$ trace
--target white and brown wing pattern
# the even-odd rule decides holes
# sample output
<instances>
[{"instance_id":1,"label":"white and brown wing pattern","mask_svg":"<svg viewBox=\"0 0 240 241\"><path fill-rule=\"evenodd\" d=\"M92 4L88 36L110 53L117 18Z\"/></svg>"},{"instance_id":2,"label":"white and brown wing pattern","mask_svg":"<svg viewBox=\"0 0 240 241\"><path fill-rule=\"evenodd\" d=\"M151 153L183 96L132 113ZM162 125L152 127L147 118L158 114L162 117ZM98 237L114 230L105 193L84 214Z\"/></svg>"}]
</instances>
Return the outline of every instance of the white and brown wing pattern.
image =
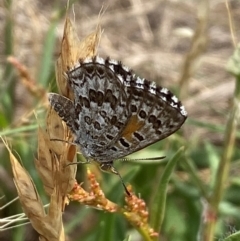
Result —
<instances>
[{"instance_id":1,"label":"white and brown wing pattern","mask_svg":"<svg viewBox=\"0 0 240 241\"><path fill-rule=\"evenodd\" d=\"M119 62L106 58L94 57L81 60L71 69L67 73L67 80L74 94L74 98L73 102L65 98L56 97L53 93L50 98L50 103L59 115L67 124L75 135L75 141L80 147L83 154L86 158L92 158L99 162L110 163L114 160L128 155L170 135L179 129L187 118L187 114L181 103L170 91L144 79L139 78L130 70Z\"/></svg>"},{"instance_id":2,"label":"white and brown wing pattern","mask_svg":"<svg viewBox=\"0 0 240 241\"><path fill-rule=\"evenodd\" d=\"M136 151L167 137L179 129L185 121L187 117L187 113L181 103L170 91L157 85L155 82L151 82L145 79L142 79L137 76L129 69L116 61L107 60L107 66L110 66L123 84L128 97L128 101L131 114L127 124L120 134L119 140L110 147L110 150L114 150L120 155L118 158L126 155Z\"/></svg>"}]
</instances>

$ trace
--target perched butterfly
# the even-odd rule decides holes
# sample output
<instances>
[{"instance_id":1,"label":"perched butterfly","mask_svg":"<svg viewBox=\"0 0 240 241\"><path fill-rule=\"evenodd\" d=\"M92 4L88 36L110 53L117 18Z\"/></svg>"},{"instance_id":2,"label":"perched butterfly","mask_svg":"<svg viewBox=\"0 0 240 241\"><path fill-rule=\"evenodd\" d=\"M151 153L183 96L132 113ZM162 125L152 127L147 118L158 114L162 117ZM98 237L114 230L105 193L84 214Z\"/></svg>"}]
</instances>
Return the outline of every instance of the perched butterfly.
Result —
<instances>
[{"instance_id":1,"label":"perched butterfly","mask_svg":"<svg viewBox=\"0 0 240 241\"><path fill-rule=\"evenodd\" d=\"M170 91L157 85L156 83L140 78L133 73L133 71L114 60L101 58L97 56L81 60L72 68L67 71L66 75L68 83L74 94L74 99L72 100L60 95L53 93L49 94L49 100L51 105L58 114L71 130L75 137L74 141L80 148L82 155L89 161L97 162L102 170L110 171L119 175L112 165L114 160L122 158L149 145L165 138L178 130L185 121L187 117L187 113L181 103Z\"/></svg>"}]
</instances>

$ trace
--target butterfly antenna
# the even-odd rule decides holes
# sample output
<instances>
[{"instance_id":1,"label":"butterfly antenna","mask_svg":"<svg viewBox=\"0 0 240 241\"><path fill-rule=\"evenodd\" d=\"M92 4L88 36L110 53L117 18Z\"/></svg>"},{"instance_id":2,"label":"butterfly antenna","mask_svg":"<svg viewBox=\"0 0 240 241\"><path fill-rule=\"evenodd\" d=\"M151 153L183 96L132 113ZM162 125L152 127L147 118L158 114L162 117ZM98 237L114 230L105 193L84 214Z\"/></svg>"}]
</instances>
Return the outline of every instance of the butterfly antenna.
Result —
<instances>
[{"instance_id":1,"label":"butterfly antenna","mask_svg":"<svg viewBox=\"0 0 240 241\"><path fill-rule=\"evenodd\" d=\"M132 196L131 195L126 186L120 174L112 165L112 163L103 163L99 165L100 169L105 172L112 173L118 175L118 177L119 177L124 188L126 193L127 193L128 196Z\"/></svg>"},{"instance_id":2,"label":"butterfly antenna","mask_svg":"<svg viewBox=\"0 0 240 241\"><path fill-rule=\"evenodd\" d=\"M161 156L163 157L159 157L147 158L133 158L135 159L128 158L124 158L118 160L122 161L149 161L160 160L166 158L166 156Z\"/></svg>"},{"instance_id":3,"label":"butterfly antenna","mask_svg":"<svg viewBox=\"0 0 240 241\"><path fill-rule=\"evenodd\" d=\"M114 173L118 175L125 190L125 192L126 192L128 196L132 196L131 195L126 186L120 174L120 173L115 170L116 172L117 173Z\"/></svg>"}]
</instances>

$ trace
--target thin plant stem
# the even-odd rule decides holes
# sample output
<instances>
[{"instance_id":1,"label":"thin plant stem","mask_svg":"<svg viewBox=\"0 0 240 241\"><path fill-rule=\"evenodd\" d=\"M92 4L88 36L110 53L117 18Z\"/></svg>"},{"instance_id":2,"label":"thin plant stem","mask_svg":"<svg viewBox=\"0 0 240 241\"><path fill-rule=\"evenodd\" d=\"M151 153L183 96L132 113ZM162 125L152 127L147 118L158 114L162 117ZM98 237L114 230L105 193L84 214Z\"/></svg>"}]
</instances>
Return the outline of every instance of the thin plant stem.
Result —
<instances>
[{"instance_id":1,"label":"thin plant stem","mask_svg":"<svg viewBox=\"0 0 240 241\"><path fill-rule=\"evenodd\" d=\"M234 148L236 139L237 125L237 121L239 117L240 90L240 74L236 73L234 69L233 70L229 69L236 77L235 91L233 99L232 109L230 111L225 132L223 153L219 165L214 186L212 195L211 195L209 204L208 217L205 226L203 236L204 234L204 241L211 241L215 240L215 230L217 219L219 205L223 196L225 190L225 186L228 180L230 163L234 152ZM239 68L240 58L239 51L237 49L233 57L235 64L235 66L237 62ZM236 59L236 55L239 58L239 59Z\"/></svg>"}]
</instances>

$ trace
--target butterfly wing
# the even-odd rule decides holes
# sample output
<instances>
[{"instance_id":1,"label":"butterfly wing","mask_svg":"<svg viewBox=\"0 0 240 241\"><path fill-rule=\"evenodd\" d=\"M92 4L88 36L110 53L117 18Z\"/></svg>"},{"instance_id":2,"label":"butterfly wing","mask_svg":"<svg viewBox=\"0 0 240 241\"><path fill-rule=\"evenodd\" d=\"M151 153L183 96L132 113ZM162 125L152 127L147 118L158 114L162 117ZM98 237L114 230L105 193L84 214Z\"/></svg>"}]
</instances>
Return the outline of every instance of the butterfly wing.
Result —
<instances>
[{"instance_id":1,"label":"butterfly wing","mask_svg":"<svg viewBox=\"0 0 240 241\"><path fill-rule=\"evenodd\" d=\"M119 62L108 59L105 60L99 57L85 59L81 61L73 68L67 72L67 80L74 93L74 100L73 102L60 98L58 102L64 102L62 107L55 105L50 101L55 110L58 109L59 116L68 124L75 136L75 142L79 145L83 155L87 158L92 158L99 162L110 162L115 159L122 158L155 142L163 139L170 135L179 129L187 118L187 114L181 103L170 91L144 79L140 79L130 70ZM63 110L66 106L67 110Z\"/></svg>"},{"instance_id":2,"label":"butterfly wing","mask_svg":"<svg viewBox=\"0 0 240 241\"><path fill-rule=\"evenodd\" d=\"M69 99L61 95L54 93L49 93L48 95L48 99L52 108L56 111L59 116L67 125L71 130L73 133L75 128L75 126L74 128L75 114L75 110L73 102Z\"/></svg>"},{"instance_id":3,"label":"butterfly wing","mask_svg":"<svg viewBox=\"0 0 240 241\"><path fill-rule=\"evenodd\" d=\"M105 150L109 147L110 143L114 143L118 138L119 134L125 126L129 118L128 99L123 85L105 60L96 57L96 58L85 59L84 61L80 61L79 64L67 73L67 79L74 93L74 105L76 113L75 126L74 134L76 138L75 141L80 147L83 155L100 160L106 160Z\"/></svg>"},{"instance_id":4,"label":"butterfly wing","mask_svg":"<svg viewBox=\"0 0 240 241\"><path fill-rule=\"evenodd\" d=\"M124 80L123 83L128 98L127 103L129 103L129 110L131 114L125 126L119 134L119 138L110 144L104 151L103 155L105 159L113 157L116 159L121 158L154 143L167 137L178 130L186 120L187 114L180 101L167 89L156 85L156 83L147 81L146 79L142 79L136 76L132 71L118 63L113 62L115 73L115 75Z\"/></svg>"},{"instance_id":5,"label":"butterfly wing","mask_svg":"<svg viewBox=\"0 0 240 241\"><path fill-rule=\"evenodd\" d=\"M170 98L175 98L168 90L166 95L171 95L168 97L162 96L161 88L156 86L156 93L152 93L149 91L142 91L142 89L134 88L129 87L128 91L131 102L131 108L132 112L127 124L120 134L121 138L114 144L114 148L110 146L110 149L113 149L120 155L116 158L121 158L126 155L130 154L167 137L178 130L182 125L185 121L187 117L184 112L185 111L181 112L181 105L182 104L170 102ZM169 98L169 101L166 101L166 98ZM177 104L180 107L176 108ZM144 82L147 80L143 80Z\"/></svg>"}]
</instances>

